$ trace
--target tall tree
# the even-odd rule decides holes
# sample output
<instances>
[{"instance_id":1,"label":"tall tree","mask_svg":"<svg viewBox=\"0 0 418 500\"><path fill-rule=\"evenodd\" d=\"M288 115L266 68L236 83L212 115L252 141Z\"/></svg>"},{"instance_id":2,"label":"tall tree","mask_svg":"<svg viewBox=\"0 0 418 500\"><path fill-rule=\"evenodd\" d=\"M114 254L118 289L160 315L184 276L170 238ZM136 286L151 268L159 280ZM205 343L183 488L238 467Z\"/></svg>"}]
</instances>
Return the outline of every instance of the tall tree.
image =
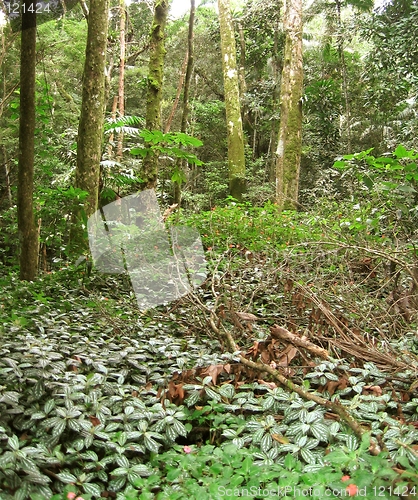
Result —
<instances>
[{"instance_id":1,"label":"tall tree","mask_svg":"<svg viewBox=\"0 0 418 500\"><path fill-rule=\"evenodd\" d=\"M161 108L163 77L165 50L165 30L169 9L170 0L155 0L154 9L154 15L150 39L150 54L147 95L146 120L146 128L149 130L161 130ZM158 156L151 153L144 159L142 177L143 180L141 188L145 189L151 189L156 187L158 174Z\"/></svg>"},{"instance_id":2,"label":"tall tree","mask_svg":"<svg viewBox=\"0 0 418 500\"><path fill-rule=\"evenodd\" d=\"M35 110L35 75L36 53L36 12L29 8L32 0L25 0L22 9L21 53L20 76L20 114L19 137L18 182L18 196L17 200L18 212L18 228L20 244L20 279L25 280L33 280L37 274L38 262L38 235L34 221L33 202L34 156Z\"/></svg>"},{"instance_id":3,"label":"tall tree","mask_svg":"<svg viewBox=\"0 0 418 500\"><path fill-rule=\"evenodd\" d=\"M241 201L246 186L245 173L244 139L240 107L239 84L239 80L236 59L236 48L233 25L229 0L218 0L223 68L225 103L228 137L229 188L231 196Z\"/></svg>"},{"instance_id":4,"label":"tall tree","mask_svg":"<svg viewBox=\"0 0 418 500\"><path fill-rule=\"evenodd\" d=\"M126 7L125 0L120 0L120 52L119 75L118 97L119 109L119 114L123 117L125 113L125 108L124 104L125 98L124 94L125 72L125 63L126 41L125 36L126 14ZM123 132L120 132L118 138L117 155L118 161L121 161L122 156L123 152Z\"/></svg>"},{"instance_id":5,"label":"tall tree","mask_svg":"<svg viewBox=\"0 0 418 500\"><path fill-rule=\"evenodd\" d=\"M280 74L282 67L282 62L279 50L279 23L276 21L274 31L274 41L272 59L272 72L273 84L272 103L274 115L271 119L271 125L269 149L270 155L268 159L269 163L268 168L268 177L270 182L274 182L276 178L276 154L278 139L280 122L278 116L280 93Z\"/></svg>"},{"instance_id":6,"label":"tall tree","mask_svg":"<svg viewBox=\"0 0 418 500\"><path fill-rule=\"evenodd\" d=\"M182 117L180 130L182 133L186 133L189 113L189 102L190 84L192 75L194 59L194 47L193 47L195 8L195 0L190 0L191 2L189 20L188 39L187 58L187 62L184 85ZM178 167L179 170L177 178L179 179L174 182L174 202L180 205L181 201L181 186L182 180L186 178L184 172L185 161L180 161Z\"/></svg>"},{"instance_id":7,"label":"tall tree","mask_svg":"<svg viewBox=\"0 0 418 500\"><path fill-rule=\"evenodd\" d=\"M105 72L108 25L108 0L90 0L87 41L83 80L82 105L78 131L77 148L76 187L89 192L84 204L85 217L89 216L97 210L101 156L102 152L103 133L105 106ZM73 228L72 236L74 245L84 247L87 243L83 238L83 234ZM81 214L77 214L79 218Z\"/></svg>"},{"instance_id":8,"label":"tall tree","mask_svg":"<svg viewBox=\"0 0 418 500\"><path fill-rule=\"evenodd\" d=\"M277 202L280 208L293 208L297 207L302 140L302 99L303 75L302 52L302 0L286 0L284 21L285 37L285 48L281 81L280 104L281 113L278 144L276 154L276 192Z\"/></svg>"}]
</instances>

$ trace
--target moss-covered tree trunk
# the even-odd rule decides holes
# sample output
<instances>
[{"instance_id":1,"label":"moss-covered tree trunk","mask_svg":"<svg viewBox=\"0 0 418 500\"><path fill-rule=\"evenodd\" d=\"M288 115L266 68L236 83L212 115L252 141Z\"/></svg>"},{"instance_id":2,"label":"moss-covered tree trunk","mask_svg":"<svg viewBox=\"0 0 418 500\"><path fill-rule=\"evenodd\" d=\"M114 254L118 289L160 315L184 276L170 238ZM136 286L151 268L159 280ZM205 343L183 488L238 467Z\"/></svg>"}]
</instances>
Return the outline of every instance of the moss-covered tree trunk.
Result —
<instances>
[{"instance_id":1,"label":"moss-covered tree trunk","mask_svg":"<svg viewBox=\"0 0 418 500\"><path fill-rule=\"evenodd\" d=\"M28 11L32 0L26 0L22 14L21 51L20 80L20 114L19 137L18 182L17 202L18 210L18 229L20 244L20 279L29 281L33 280L37 274L38 262L38 235L34 221L33 202L34 156L35 110L35 75L36 53L36 13Z\"/></svg>"},{"instance_id":2,"label":"moss-covered tree trunk","mask_svg":"<svg viewBox=\"0 0 418 500\"><path fill-rule=\"evenodd\" d=\"M82 105L78 131L77 148L76 187L89 192L84 204L85 217L89 216L97 210L100 172L100 164L102 151L105 104L105 72L108 25L108 11L109 5L108 0L90 0L87 41L83 80ZM88 241L84 239L84 234L79 225L73 226L72 235L72 248L81 248L86 247ZM81 212L76 214L77 218L81 218Z\"/></svg>"},{"instance_id":3,"label":"moss-covered tree trunk","mask_svg":"<svg viewBox=\"0 0 418 500\"><path fill-rule=\"evenodd\" d=\"M165 30L169 9L170 0L155 0L153 24L152 25L150 41L150 54L147 95L146 120L146 128L149 130L161 130L161 108L163 77L165 50ZM150 154L144 159L143 166L142 176L143 181L141 185L141 189L151 189L156 187L158 175L158 156L155 154Z\"/></svg>"},{"instance_id":4,"label":"moss-covered tree trunk","mask_svg":"<svg viewBox=\"0 0 418 500\"><path fill-rule=\"evenodd\" d=\"M241 115L239 89L239 80L236 59L236 47L231 13L229 0L218 0L223 68L225 102L228 136L228 151L229 179L230 195L241 201L246 186L245 177L245 164L243 131Z\"/></svg>"},{"instance_id":5,"label":"moss-covered tree trunk","mask_svg":"<svg viewBox=\"0 0 418 500\"><path fill-rule=\"evenodd\" d=\"M284 25L286 36L280 95L280 123L278 144L276 154L276 189L277 203L281 209L295 208L297 206L302 139L302 102L301 104L303 81L302 46L302 0L287 0L284 21Z\"/></svg>"},{"instance_id":6,"label":"moss-covered tree trunk","mask_svg":"<svg viewBox=\"0 0 418 500\"><path fill-rule=\"evenodd\" d=\"M126 9L125 0L120 0L120 52L119 75L118 100L119 108L119 114L122 118L125 113L125 109L124 105L125 99L124 93L125 71L125 64L126 42L125 38L126 14ZM122 160L123 148L123 132L120 132L118 136L117 155L117 159L119 162Z\"/></svg>"}]
</instances>

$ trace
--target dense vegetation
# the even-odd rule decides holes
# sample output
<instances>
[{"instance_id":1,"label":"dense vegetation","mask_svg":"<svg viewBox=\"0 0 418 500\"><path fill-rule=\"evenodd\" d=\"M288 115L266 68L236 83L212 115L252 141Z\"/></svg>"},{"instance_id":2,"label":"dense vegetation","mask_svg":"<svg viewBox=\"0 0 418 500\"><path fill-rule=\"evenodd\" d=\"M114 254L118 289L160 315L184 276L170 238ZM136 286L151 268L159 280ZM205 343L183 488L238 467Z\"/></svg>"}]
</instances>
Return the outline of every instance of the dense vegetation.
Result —
<instances>
[{"instance_id":1,"label":"dense vegetation","mask_svg":"<svg viewBox=\"0 0 418 500\"><path fill-rule=\"evenodd\" d=\"M150 31L153 21L153 1L135 2L126 7L126 52L124 112L118 115L111 103L119 91L120 17L117 5L111 4L107 54L106 113L100 175L100 208L139 190L144 159L159 157L157 196L168 226L191 226L202 236L208 274L203 284L177 301L140 311L128 273L106 275L92 265L90 253L74 245L74 225L84 235L85 226L73 216L82 212L88 193L76 186L77 128L81 104L87 25L79 5L60 19L38 25L37 54L34 208L39 237L39 271L35 281L20 281L16 198L19 109L19 38L6 23L1 27L0 184L0 500L128 499L337 498L347 496L394 499L418 497L417 180L417 1L395 0L375 11L367 2L313 2L304 11L304 56L303 125L298 210L281 210L275 193L275 155L280 123L279 92L285 37L279 3L272 0L237 1L233 11L245 142L246 190L240 201L229 196L227 127L218 16L209 2L196 8L194 31L194 64L190 86L186 133L181 124L184 110L178 105L187 61L188 17L167 20L161 131L145 129ZM181 190L181 207L171 206Z\"/></svg>"}]
</instances>

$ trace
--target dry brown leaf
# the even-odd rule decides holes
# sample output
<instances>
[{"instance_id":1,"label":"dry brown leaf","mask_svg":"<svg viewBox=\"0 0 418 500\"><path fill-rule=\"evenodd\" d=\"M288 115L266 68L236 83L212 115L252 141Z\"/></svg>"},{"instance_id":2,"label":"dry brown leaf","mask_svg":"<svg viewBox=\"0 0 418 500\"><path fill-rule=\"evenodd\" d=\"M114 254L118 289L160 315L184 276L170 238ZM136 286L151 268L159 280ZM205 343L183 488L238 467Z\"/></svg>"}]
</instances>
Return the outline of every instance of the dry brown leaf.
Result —
<instances>
[{"instance_id":1,"label":"dry brown leaf","mask_svg":"<svg viewBox=\"0 0 418 500\"><path fill-rule=\"evenodd\" d=\"M89 418L91 422L94 427L98 426L102 423L101 422L96 416L90 415Z\"/></svg>"},{"instance_id":2,"label":"dry brown leaf","mask_svg":"<svg viewBox=\"0 0 418 500\"><path fill-rule=\"evenodd\" d=\"M367 385L369 386L364 386L363 389L364 390L373 392L375 396L381 396L383 393L382 387L374 385L373 386Z\"/></svg>"},{"instance_id":3,"label":"dry brown leaf","mask_svg":"<svg viewBox=\"0 0 418 500\"><path fill-rule=\"evenodd\" d=\"M298 351L294 346L290 345L288 345L285 350L280 353L280 356L277 362L278 366L288 366L292 359L297 355Z\"/></svg>"},{"instance_id":4,"label":"dry brown leaf","mask_svg":"<svg viewBox=\"0 0 418 500\"><path fill-rule=\"evenodd\" d=\"M287 444L290 442L288 438L279 434L272 434L271 436L273 439L281 444Z\"/></svg>"},{"instance_id":5,"label":"dry brown leaf","mask_svg":"<svg viewBox=\"0 0 418 500\"><path fill-rule=\"evenodd\" d=\"M328 381L324 388L329 394L331 397L335 392L335 391L338 387L340 383L340 381Z\"/></svg>"},{"instance_id":6,"label":"dry brown leaf","mask_svg":"<svg viewBox=\"0 0 418 500\"><path fill-rule=\"evenodd\" d=\"M258 379L258 383L267 386L270 390L277 388L277 385L273 382L267 382L262 379Z\"/></svg>"},{"instance_id":7,"label":"dry brown leaf","mask_svg":"<svg viewBox=\"0 0 418 500\"><path fill-rule=\"evenodd\" d=\"M216 385L218 375L224 371L224 366L223 364L220 364L216 365L211 365L205 368L202 373L201 372L202 377L209 376L211 376L213 385Z\"/></svg>"},{"instance_id":8,"label":"dry brown leaf","mask_svg":"<svg viewBox=\"0 0 418 500\"><path fill-rule=\"evenodd\" d=\"M240 312L236 312L235 314L241 319L245 321L257 321L259 318L253 314L252 313Z\"/></svg>"}]
</instances>

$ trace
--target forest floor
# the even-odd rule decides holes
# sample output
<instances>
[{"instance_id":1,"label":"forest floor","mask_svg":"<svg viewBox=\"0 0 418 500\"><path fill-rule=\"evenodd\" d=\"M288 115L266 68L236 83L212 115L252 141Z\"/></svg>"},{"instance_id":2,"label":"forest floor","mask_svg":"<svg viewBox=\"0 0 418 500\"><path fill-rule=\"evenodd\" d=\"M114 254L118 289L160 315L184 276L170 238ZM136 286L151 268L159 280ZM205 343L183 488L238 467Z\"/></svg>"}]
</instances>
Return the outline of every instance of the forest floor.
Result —
<instances>
[{"instance_id":1,"label":"forest floor","mask_svg":"<svg viewBox=\"0 0 418 500\"><path fill-rule=\"evenodd\" d=\"M418 498L418 347L414 268L410 252L381 237L364 237L331 227L324 219L307 213L278 215L272 205L257 209L241 206L216 209L203 215L183 218L180 222L196 226L203 238L208 269L208 279L192 293L169 304L140 312L128 275L103 275L95 269L89 277L84 266L54 268L32 283L21 283L15 273L4 266L1 271L0 310L0 499L84 498L150 499L307 498L358 496L366 498Z\"/></svg>"}]
</instances>

